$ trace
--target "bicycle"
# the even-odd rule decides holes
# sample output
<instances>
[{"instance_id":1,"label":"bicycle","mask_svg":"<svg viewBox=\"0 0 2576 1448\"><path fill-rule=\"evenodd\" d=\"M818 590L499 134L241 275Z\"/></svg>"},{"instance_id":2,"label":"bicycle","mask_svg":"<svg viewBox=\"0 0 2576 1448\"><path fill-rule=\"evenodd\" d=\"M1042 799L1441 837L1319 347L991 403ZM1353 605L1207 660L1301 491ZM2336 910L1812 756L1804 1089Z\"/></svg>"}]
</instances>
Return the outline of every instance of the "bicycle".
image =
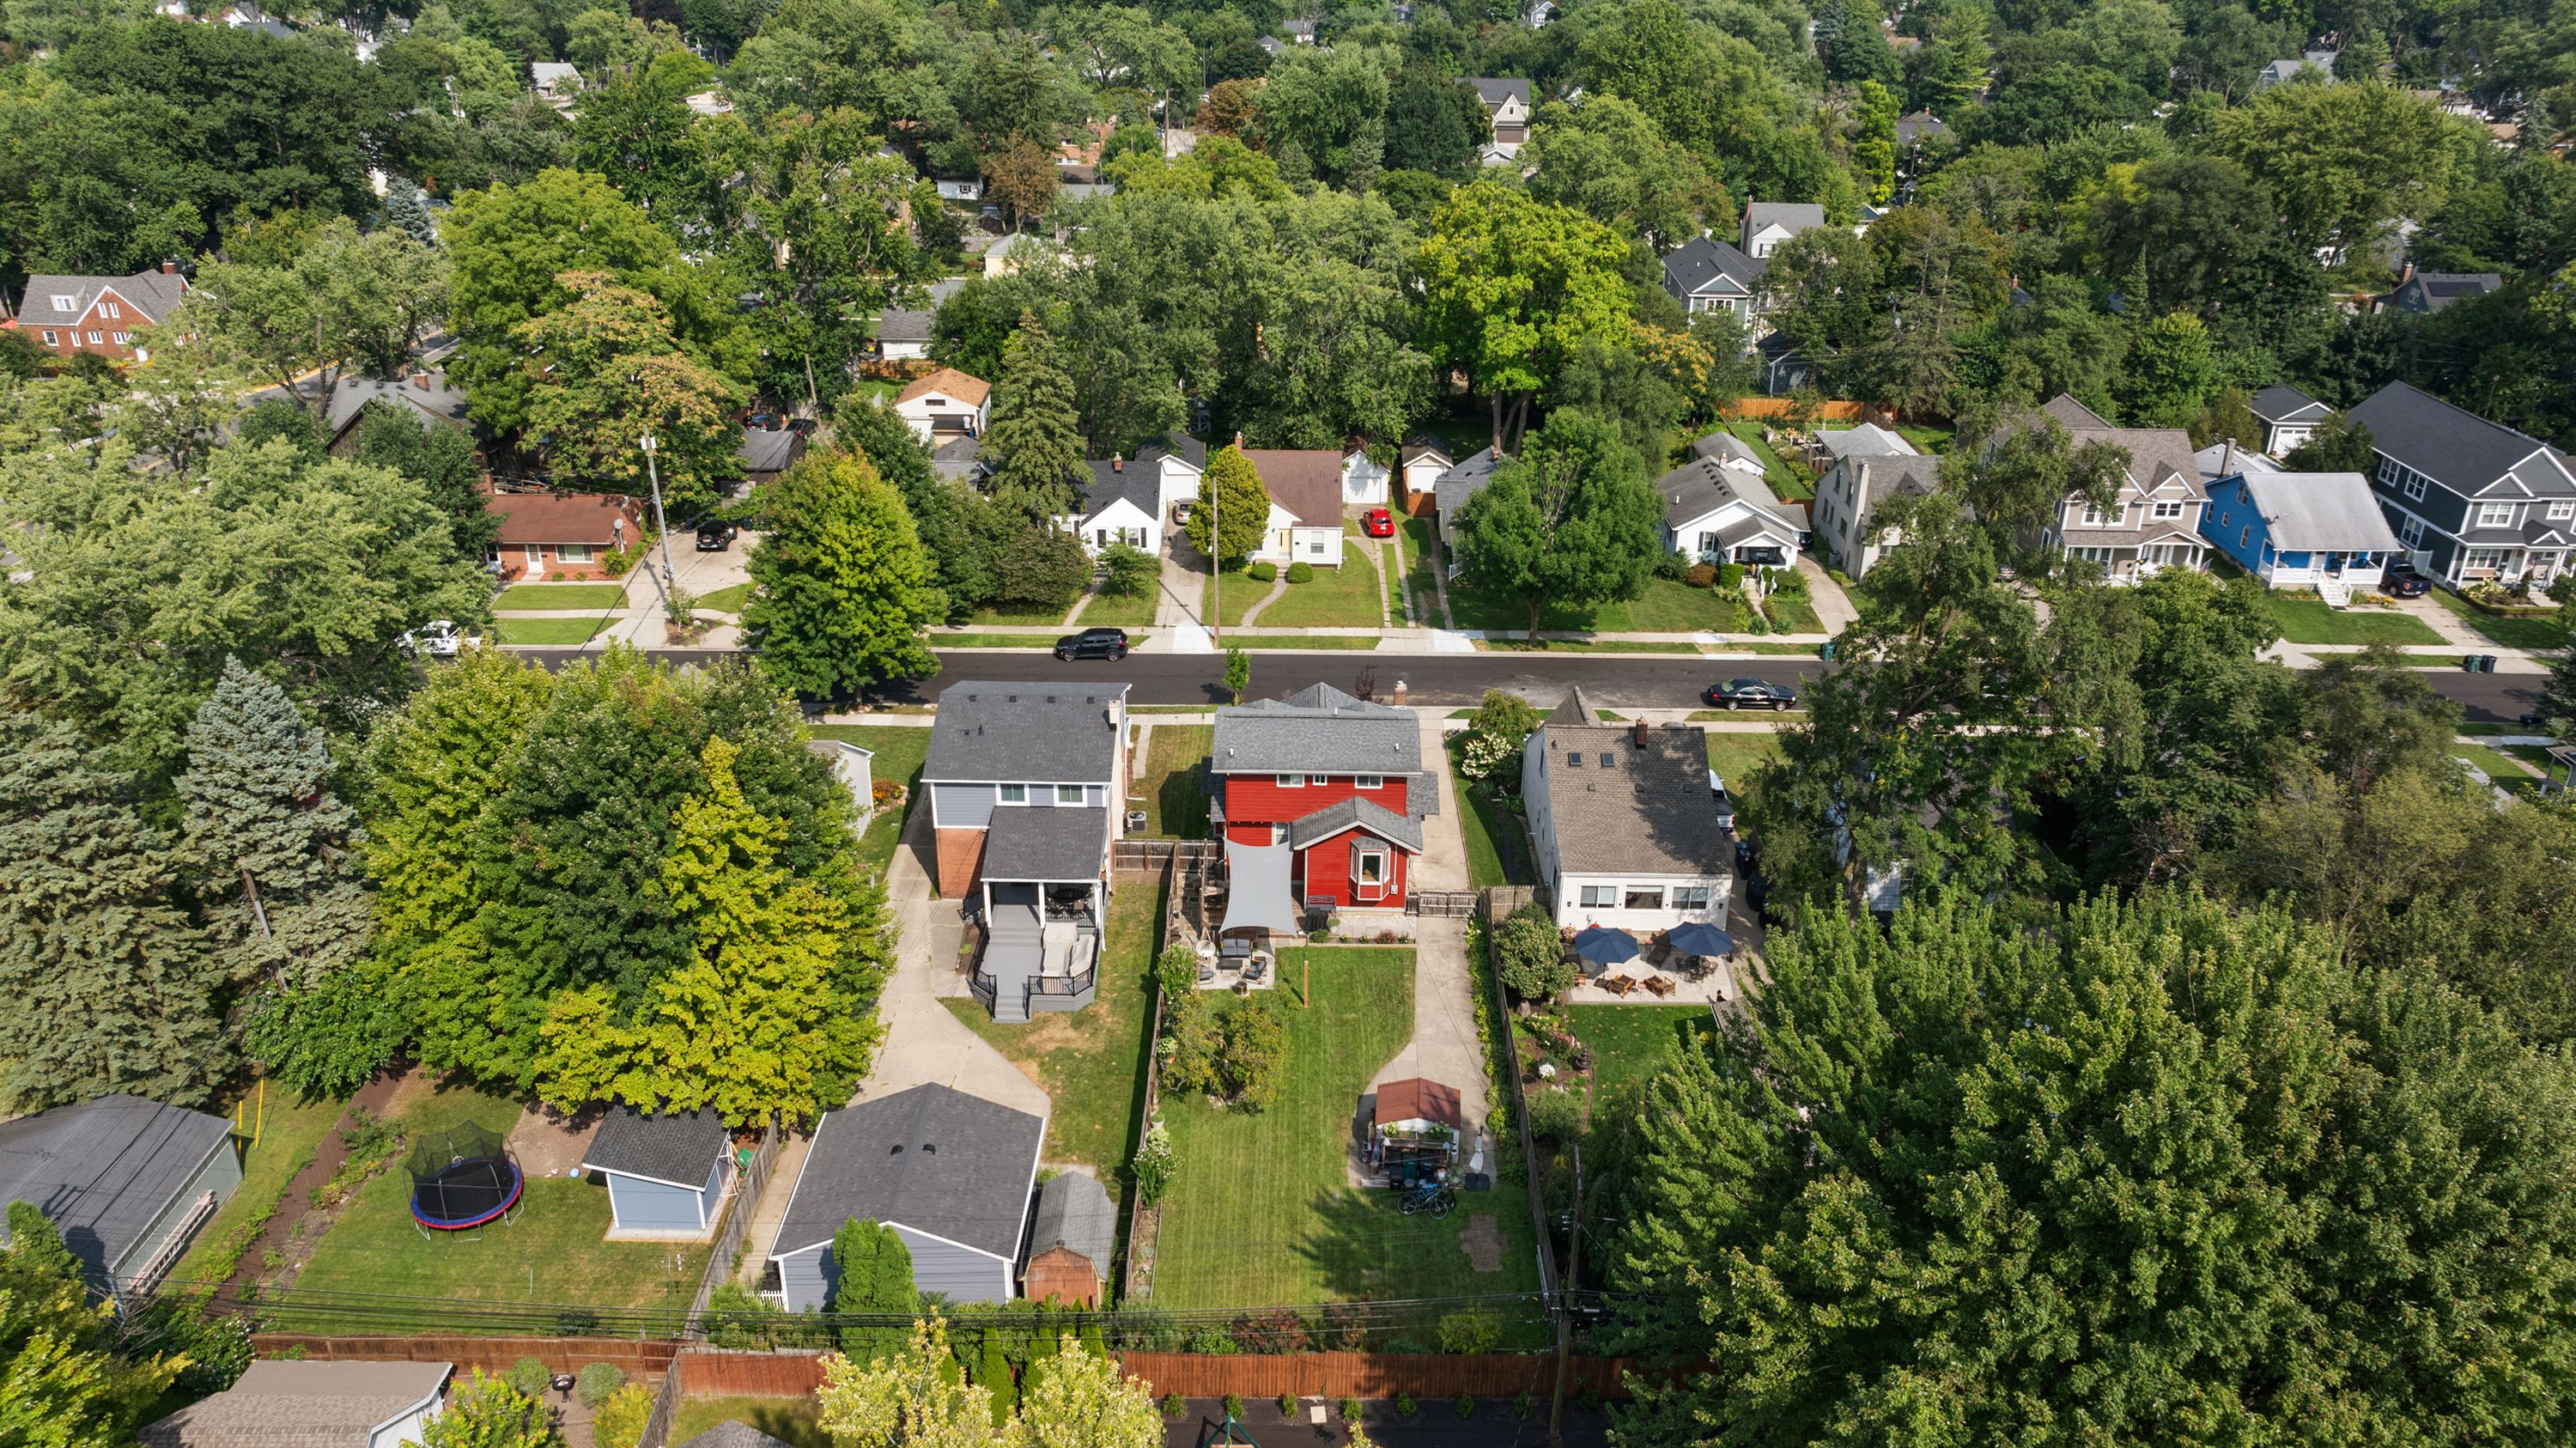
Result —
<instances>
[{"instance_id":1,"label":"bicycle","mask_svg":"<svg viewBox=\"0 0 2576 1448\"><path fill-rule=\"evenodd\" d=\"M1420 1188L1407 1196L1400 1208L1401 1213L1408 1216L1425 1213L1437 1218L1447 1216L1456 1207L1456 1192L1448 1186L1435 1184Z\"/></svg>"}]
</instances>

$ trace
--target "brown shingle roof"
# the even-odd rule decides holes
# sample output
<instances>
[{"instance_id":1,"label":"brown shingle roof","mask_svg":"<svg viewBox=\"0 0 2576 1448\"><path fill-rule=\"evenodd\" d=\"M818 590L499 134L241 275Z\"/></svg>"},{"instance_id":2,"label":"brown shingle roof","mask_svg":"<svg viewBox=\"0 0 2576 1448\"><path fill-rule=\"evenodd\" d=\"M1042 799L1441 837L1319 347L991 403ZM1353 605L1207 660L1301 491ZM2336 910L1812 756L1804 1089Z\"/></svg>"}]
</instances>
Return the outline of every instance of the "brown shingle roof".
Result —
<instances>
[{"instance_id":1,"label":"brown shingle roof","mask_svg":"<svg viewBox=\"0 0 2576 1448\"><path fill-rule=\"evenodd\" d=\"M1289 450L1243 449L1243 455L1252 462L1270 498L1303 524L1317 527L1339 525L1342 508L1341 474L1345 455L1332 450Z\"/></svg>"},{"instance_id":2,"label":"brown shingle roof","mask_svg":"<svg viewBox=\"0 0 2576 1448\"><path fill-rule=\"evenodd\" d=\"M233 1387L145 1427L139 1436L144 1448L349 1448L366 1443L370 1431L402 1415L437 1393L453 1371L449 1363L406 1363L260 1360L252 1363Z\"/></svg>"},{"instance_id":3,"label":"brown shingle roof","mask_svg":"<svg viewBox=\"0 0 2576 1448\"><path fill-rule=\"evenodd\" d=\"M1682 725L1647 730L1645 747L1637 748L1634 726L1549 724L1542 729L1547 797L1560 870L1577 873L1694 875L1725 877L1731 873L1734 853L1709 794L1706 746L1700 730ZM1569 755L1580 753L1581 764L1569 764Z\"/></svg>"},{"instance_id":4,"label":"brown shingle roof","mask_svg":"<svg viewBox=\"0 0 2576 1448\"><path fill-rule=\"evenodd\" d=\"M488 508L503 519L497 542L503 545L550 545L569 544L608 547L635 540L642 535L642 509L636 498L616 495L509 494L493 494L487 501ZM625 525L622 534L611 525L622 519Z\"/></svg>"},{"instance_id":5,"label":"brown shingle roof","mask_svg":"<svg viewBox=\"0 0 2576 1448\"><path fill-rule=\"evenodd\" d=\"M953 396L971 407L982 407L990 392L990 383L952 368L942 367L916 380L905 388L896 399L897 404L911 401L932 392L942 392Z\"/></svg>"},{"instance_id":6,"label":"brown shingle roof","mask_svg":"<svg viewBox=\"0 0 2576 1448\"><path fill-rule=\"evenodd\" d=\"M1377 1088L1374 1115L1376 1122L1391 1123L1416 1119L1432 1121L1456 1129L1463 1129L1463 1117L1459 1093L1455 1088L1424 1078L1416 1077L1387 1082Z\"/></svg>"}]
</instances>

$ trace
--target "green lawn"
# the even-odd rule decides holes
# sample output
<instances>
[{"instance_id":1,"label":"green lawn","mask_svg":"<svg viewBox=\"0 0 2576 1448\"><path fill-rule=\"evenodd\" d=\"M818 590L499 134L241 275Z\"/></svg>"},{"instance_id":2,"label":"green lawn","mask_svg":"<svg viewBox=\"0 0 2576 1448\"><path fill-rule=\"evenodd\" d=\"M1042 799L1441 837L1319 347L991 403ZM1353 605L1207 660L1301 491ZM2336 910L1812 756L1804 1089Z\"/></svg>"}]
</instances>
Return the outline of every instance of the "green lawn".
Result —
<instances>
[{"instance_id":1,"label":"green lawn","mask_svg":"<svg viewBox=\"0 0 2576 1448\"><path fill-rule=\"evenodd\" d=\"M1749 445L1764 464L1766 482L1779 497L1792 500L1812 498L1816 479L1801 465L1790 461L1764 440L1759 420L1743 419L1730 423L1727 430Z\"/></svg>"},{"instance_id":2,"label":"green lawn","mask_svg":"<svg viewBox=\"0 0 2576 1448\"><path fill-rule=\"evenodd\" d=\"M1610 603L1589 609L1555 606L1543 609L1539 627L1548 630L1585 630L1597 632L1745 632L1751 612L1740 594L1728 596L1708 588L1694 588L1673 579L1651 579L1643 595L1635 601ZM1528 626L1527 606L1515 600L1493 597L1461 587L1453 580L1450 598L1458 627L1524 633Z\"/></svg>"},{"instance_id":3,"label":"green lawn","mask_svg":"<svg viewBox=\"0 0 2576 1448\"><path fill-rule=\"evenodd\" d=\"M754 584L743 582L699 596L694 605L697 609L739 616L754 592Z\"/></svg>"},{"instance_id":4,"label":"green lawn","mask_svg":"<svg viewBox=\"0 0 2576 1448\"><path fill-rule=\"evenodd\" d=\"M1711 768L1720 775L1736 803L1739 815L1738 832L1751 831L1758 823L1758 803L1753 783L1757 767L1783 757L1776 732L1724 732L1711 730L1705 732L1706 746Z\"/></svg>"},{"instance_id":5,"label":"green lawn","mask_svg":"<svg viewBox=\"0 0 2576 1448\"><path fill-rule=\"evenodd\" d=\"M520 1211L508 1224L425 1239L410 1215L411 1181L397 1163L369 1180L353 1196L295 1283L296 1291L686 1311L705 1263L705 1246L604 1241L611 1219L606 1189L573 1177L528 1179ZM518 1103L469 1089L439 1091L404 1114L407 1130L436 1129L465 1119L505 1133L519 1117ZM415 1321L372 1313L364 1320L338 1320L326 1308L292 1312L279 1325L287 1331L476 1331L475 1325L428 1306Z\"/></svg>"},{"instance_id":6,"label":"green lawn","mask_svg":"<svg viewBox=\"0 0 2576 1448\"><path fill-rule=\"evenodd\" d=\"M870 822L862 838L859 853L864 867L881 878L892 860L903 819L920 795L919 777L933 730L929 728L886 726L816 725L809 730L813 737L850 743L872 750L871 773L875 780L894 780L905 785L908 797L904 811L880 811Z\"/></svg>"},{"instance_id":7,"label":"green lawn","mask_svg":"<svg viewBox=\"0 0 2576 1448\"><path fill-rule=\"evenodd\" d=\"M603 618L533 618L504 616L496 620L495 631L502 645L568 645L585 643L605 628L610 620Z\"/></svg>"},{"instance_id":8,"label":"green lawn","mask_svg":"<svg viewBox=\"0 0 2576 1448\"><path fill-rule=\"evenodd\" d=\"M1284 951L1279 976L1292 985L1310 967L1316 1004L1300 1010L1286 991L1289 1047L1286 1087L1279 1105L1258 1114L1216 1108L1201 1098L1166 1098L1163 1114L1174 1136L1179 1168L1164 1203L1153 1305L1173 1309L1531 1291L1537 1286L1525 1187L1518 1180L1500 1181L1492 1192L1466 1195L1451 1217L1426 1220L1401 1216L1392 1193L1350 1188L1346 1166L1357 1099L1413 1030L1413 954L1410 949L1327 947ZM1458 1242L1472 1218L1490 1215L1503 1241L1500 1271L1476 1272Z\"/></svg>"},{"instance_id":9,"label":"green lawn","mask_svg":"<svg viewBox=\"0 0 2576 1448\"><path fill-rule=\"evenodd\" d=\"M1774 626L1779 632L1803 634L1824 632L1823 627L1807 595L1775 592L1766 599Z\"/></svg>"},{"instance_id":10,"label":"green lawn","mask_svg":"<svg viewBox=\"0 0 2576 1448\"><path fill-rule=\"evenodd\" d=\"M1049 1093L1055 1107L1048 1124L1045 1160L1089 1164L1117 1197L1117 1181L1131 1153L1143 1097L1146 1029L1150 1007L1147 988L1162 909L1159 877L1127 876L1112 900L1097 994L1092 1004L1078 1012L1042 1014L1027 1024L999 1025L973 997L947 998L947 1004L969 1027L1036 1078Z\"/></svg>"},{"instance_id":11,"label":"green lawn","mask_svg":"<svg viewBox=\"0 0 2576 1448\"><path fill-rule=\"evenodd\" d=\"M681 1445L729 1420L736 1420L796 1448L834 1448L834 1439L820 1428L820 1403L812 1398L720 1397L693 1397L683 1399L676 1408L667 1442Z\"/></svg>"},{"instance_id":12,"label":"green lawn","mask_svg":"<svg viewBox=\"0 0 2576 1448\"><path fill-rule=\"evenodd\" d=\"M2436 586L2430 594L2475 631L2498 646L2543 651L2564 648L2569 644L2569 632L2562 615L2493 616L2480 611L2449 591Z\"/></svg>"},{"instance_id":13,"label":"green lawn","mask_svg":"<svg viewBox=\"0 0 2576 1448\"><path fill-rule=\"evenodd\" d=\"M625 598L625 584L611 583L520 584L504 590L491 605L498 611L536 611L590 609L606 610L622 606Z\"/></svg>"},{"instance_id":14,"label":"green lawn","mask_svg":"<svg viewBox=\"0 0 2576 1448\"><path fill-rule=\"evenodd\" d=\"M2399 645L2439 645L2443 637L2420 620L2398 611L2370 609L2335 610L2316 597L2297 597L2266 590L2265 597L2285 638L2292 643L2363 646L2380 643Z\"/></svg>"},{"instance_id":15,"label":"green lawn","mask_svg":"<svg viewBox=\"0 0 2576 1448\"><path fill-rule=\"evenodd\" d=\"M1892 429L1908 440L1918 451L1927 455L1945 454L1955 442L1955 429L1951 427L1900 423Z\"/></svg>"},{"instance_id":16,"label":"green lawn","mask_svg":"<svg viewBox=\"0 0 2576 1448\"><path fill-rule=\"evenodd\" d=\"M257 1139L246 1148L241 1184L199 1233L170 1276L174 1283L224 1280L239 1266L236 1254L247 1247L247 1241L227 1241L280 1208L285 1189L310 1160L345 1110L344 1100L303 1100L275 1085L268 1086L263 1108L256 1086L235 1117L241 1132L257 1131Z\"/></svg>"},{"instance_id":17,"label":"green lawn","mask_svg":"<svg viewBox=\"0 0 2576 1448\"><path fill-rule=\"evenodd\" d=\"M1694 645L1686 643L1619 640L1531 640L1521 637L1487 637L1473 641L1478 649L1489 651L1555 653L1617 653L1671 655L1695 655L1699 652Z\"/></svg>"},{"instance_id":18,"label":"green lawn","mask_svg":"<svg viewBox=\"0 0 2576 1448\"><path fill-rule=\"evenodd\" d=\"M1204 839L1209 837L1208 799L1202 767L1211 756L1214 730L1212 725L1157 724L1151 732L1144 773L1137 789L1148 817L1145 835L1163 838Z\"/></svg>"},{"instance_id":19,"label":"green lawn","mask_svg":"<svg viewBox=\"0 0 2576 1448\"><path fill-rule=\"evenodd\" d=\"M950 649L1052 648L1062 634L1003 634L979 632L935 633L926 636L933 650Z\"/></svg>"},{"instance_id":20,"label":"green lawn","mask_svg":"<svg viewBox=\"0 0 2576 1448\"><path fill-rule=\"evenodd\" d=\"M1001 626L1006 627L1059 625L1068 609L1048 610L1003 610L989 607L976 611L966 622L979 626Z\"/></svg>"},{"instance_id":21,"label":"green lawn","mask_svg":"<svg viewBox=\"0 0 2576 1448\"><path fill-rule=\"evenodd\" d=\"M2543 781L2526 770L2524 760L2547 768L2546 756L2522 746L2508 752L2487 746L2454 741L2447 752L2473 764L2489 776L2491 781L2511 794L2526 797L2536 795Z\"/></svg>"},{"instance_id":22,"label":"green lawn","mask_svg":"<svg viewBox=\"0 0 2576 1448\"><path fill-rule=\"evenodd\" d=\"M1360 544L1360 536L1354 529L1345 535L1342 564L1337 568L1315 568L1310 582L1289 584L1284 593L1254 620L1262 626L1307 628L1338 627L1379 628L1382 624L1383 603L1376 566ZM1229 613L1228 624L1241 623L1241 612ZM1246 607L1258 597L1246 599Z\"/></svg>"},{"instance_id":23,"label":"green lawn","mask_svg":"<svg viewBox=\"0 0 2576 1448\"><path fill-rule=\"evenodd\" d=\"M1437 538L1432 518L1407 517L1399 520L1406 548L1408 566L1404 584L1414 595L1417 622L1429 626L1441 626L1436 569Z\"/></svg>"},{"instance_id":24,"label":"green lawn","mask_svg":"<svg viewBox=\"0 0 2576 1448\"><path fill-rule=\"evenodd\" d=\"M1675 1047L1689 1041L1706 1039L1714 1027L1707 1005L1618 1005L1580 1005L1569 1007L1575 1035L1594 1051L1594 1080L1597 1090L1610 1093L1651 1078Z\"/></svg>"},{"instance_id":25,"label":"green lawn","mask_svg":"<svg viewBox=\"0 0 2576 1448\"><path fill-rule=\"evenodd\" d=\"M1474 889L1510 884L1537 883L1526 843L1526 833L1516 815L1503 805L1488 798L1479 784L1466 778L1460 770L1461 741L1464 734L1448 736L1448 766L1463 804L1460 825ZM1509 760L1497 766L1498 771L1512 769L1514 765Z\"/></svg>"},{"instance_id":26,"label":"green lawn","mask_svg":"<svg viewBox=\"0 0 2576 1448\"><path fill-rule=\"evenodd\" d=\"M1160 590L1159 581L1142 593L1130 597L1102 593L1094 595L1079 617L1078 624L1082 627L1123 627L1131 630L1144 628L1154 622Z\"/></svg>"},{"instance_id":27,"label":"green lawn","mask_svg":"<svg viewBox=\"0 0 2576 1448\"><path fill-rule=\"evenodd\" d=\"M1252 650L1322 650L1363 651L1377 649L1382 641L1379 635L1229 635L1219 641L1222 647Z\"/></svg>"}]
</instances>

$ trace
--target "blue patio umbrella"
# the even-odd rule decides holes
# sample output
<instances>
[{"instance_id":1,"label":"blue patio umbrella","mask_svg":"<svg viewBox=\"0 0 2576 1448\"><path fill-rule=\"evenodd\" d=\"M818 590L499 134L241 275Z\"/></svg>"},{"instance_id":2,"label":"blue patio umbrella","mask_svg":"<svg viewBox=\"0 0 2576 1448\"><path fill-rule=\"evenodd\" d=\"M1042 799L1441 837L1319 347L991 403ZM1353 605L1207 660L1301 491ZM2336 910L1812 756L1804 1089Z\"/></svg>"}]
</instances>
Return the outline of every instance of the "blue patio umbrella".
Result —
<instances>
[{"instance_id":1,"label":"blue patio umbrella","mask_svg":"<svg viewBox=\"0 0 2576 1448\"><path fill-rule=\"evenodd\" d=\"M1721 956L1733 954L1735 943L1727 931L1706 922L1690 922L1675 928L1666 937L1668 944L1680 954L1696 956Z\"/></svg>"},{"instance_id":2,"label":"blue patio umbrella","mask_svg":"<svg viewBox=\"0 0 2576 1448\"><path fill-rule=\"evenodd\" d=\"M1581 932L1575 938L1575 952L1583 958L1605 966L1626 962L1639 955L1640 949L1634 937L1626 931L1609 927L1594 926Z\"/></svg>"}]
</instances>

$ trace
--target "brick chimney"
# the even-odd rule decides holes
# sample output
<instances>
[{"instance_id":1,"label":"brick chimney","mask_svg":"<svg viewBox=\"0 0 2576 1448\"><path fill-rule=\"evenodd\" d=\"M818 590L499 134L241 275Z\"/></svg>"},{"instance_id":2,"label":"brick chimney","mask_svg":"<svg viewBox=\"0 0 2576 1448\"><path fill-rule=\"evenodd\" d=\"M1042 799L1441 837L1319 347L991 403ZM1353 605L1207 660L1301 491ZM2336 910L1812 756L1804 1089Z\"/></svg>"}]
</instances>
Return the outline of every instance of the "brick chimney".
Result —
<instances>
[{"instance_id":1,"label":"brick chimney","mask_svg":"<svg viewBox=\"0 0 2576 1448\"><path fill-rule=\"evenodd\" d=\"M424 369L414 369L411 374L411 383L417 390L426 391L430 389L430 373Z\"/></svg>"},{"instance_id":2,"label":"brick chimney","mask_svg":"<svg viewBox=\"0 0 2576 1448\"><path fill-rule=\"evenodd\" d=\"M1642 750L1647 747L1649 736L1648 723L1640 717L1632 723L1632 747Z\"/></svg>"},{"instance_id":3,"label":"brick chimney","mask_svg":"<svg viewBox=\"0 0 2576 1448\"><path fill-rule=\"evenodd\" d=\"M179 261L174 258L165 258L158 269L162 275L177 275L179 271Z\"/></svg>"},{"instance_id":4,"label":"brick chimney","mask_svg":"<svg viewBox=\"0 0 2576 1448\"><path fill-rule=\"evenodd\" d=\"M1111 464L1113 474L1123 473L1123 457L1117 453L1113 453Z\"/></svg>"}]
</instances>

